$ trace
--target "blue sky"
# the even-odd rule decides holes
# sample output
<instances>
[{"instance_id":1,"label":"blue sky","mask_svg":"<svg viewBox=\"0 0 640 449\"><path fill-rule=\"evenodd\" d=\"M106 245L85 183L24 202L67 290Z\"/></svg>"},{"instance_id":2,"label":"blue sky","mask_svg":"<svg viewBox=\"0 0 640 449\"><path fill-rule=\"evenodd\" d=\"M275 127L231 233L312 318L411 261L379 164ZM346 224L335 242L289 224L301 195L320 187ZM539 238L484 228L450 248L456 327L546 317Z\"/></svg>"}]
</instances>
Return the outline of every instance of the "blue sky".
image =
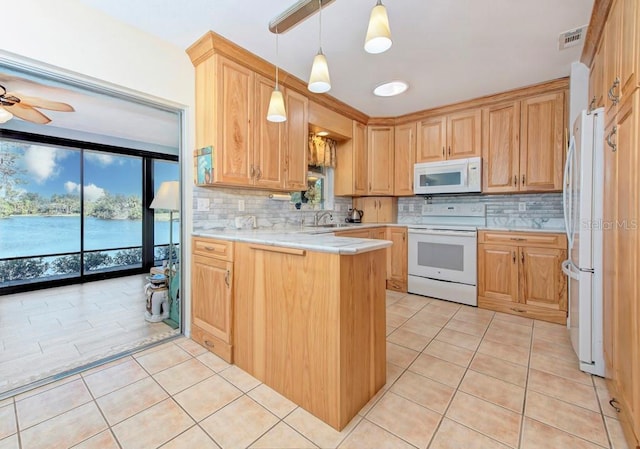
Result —
<instances>
[{"instance_id":1,"label":"blue sky","mask_svg":"<svg viewBox=\"0 0 640 449\"><path fill-rule=\"evenodd\" d=\"M23 144L17 144L20 151L19 166L27 172L22 178L29 182L18 187L47 197L53 194L78 193L80 182L80 151L54 147ZM141 158L116 155L90 151L85 151L84 175L85 195L86 199L96 199L107 191L111 194L141 195L142 162ZM156 162L156 184L166 180L178 180L177 164L165 162Z\"/></svg>"}]
</instances>

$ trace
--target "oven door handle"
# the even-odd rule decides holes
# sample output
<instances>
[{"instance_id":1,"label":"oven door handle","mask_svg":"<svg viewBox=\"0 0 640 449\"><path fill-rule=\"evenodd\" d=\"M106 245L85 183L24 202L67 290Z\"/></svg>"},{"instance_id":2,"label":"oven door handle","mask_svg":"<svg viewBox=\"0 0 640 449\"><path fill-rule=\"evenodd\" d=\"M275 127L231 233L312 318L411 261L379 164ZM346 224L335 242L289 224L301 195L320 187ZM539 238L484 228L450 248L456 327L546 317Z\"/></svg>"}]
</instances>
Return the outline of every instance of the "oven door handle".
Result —
<instances>
[{"instance_id":1,"label":"oven door handle","mask_svg":"<svg viewBox=\"0 0 640 449\"><path fill-rule=\"evenodd\" d=\"M472 237L476 236L476 231L458 231L436 230L430 230L414 229L412 228L408 230L408 234L428 235L445 236L449 236L464 237L468 236Z\"/></svg>"}]
</instances>

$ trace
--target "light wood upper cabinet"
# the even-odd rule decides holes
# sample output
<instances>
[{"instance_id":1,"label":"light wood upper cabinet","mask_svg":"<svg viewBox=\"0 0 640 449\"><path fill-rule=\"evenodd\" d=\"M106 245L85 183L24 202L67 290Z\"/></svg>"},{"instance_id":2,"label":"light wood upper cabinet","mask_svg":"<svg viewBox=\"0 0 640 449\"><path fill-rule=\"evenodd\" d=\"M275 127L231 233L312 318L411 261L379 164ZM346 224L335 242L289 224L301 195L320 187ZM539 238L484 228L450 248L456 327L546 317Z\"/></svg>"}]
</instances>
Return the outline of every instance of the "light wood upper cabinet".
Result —
<instances>
[{"instance_id":1,"label":"light wood upper cabinet","mask_svg":"<svg viewBox=\"0 0 640 449\"><path fill-rule=\"evenodd\" d=\"M518 189L519 181L519 162L520 102L515 101L483 108L483 145L482 159L483 181L482 192L487 193L510 192Z\"/></svg>"},{"instance_id":2,"label":"light wood upper cabinet","mask_svg":"<svg viewBox=\"0 0 640 449\"><path fill-rule=\"evenodd\" d=\"M367 139L367 127L361 123L354 121L353 123L352 140L354 160L353 165L353 177L354 181L353 186L353 195L363 195L367 193L368 187L367 181L368 175L368 162Z\"/></svg>"},{"instance_id":3,"label":"light wood upper cabinet","mask_svg":"<svg viewBox=\"0 0 640 449\"><path fill-rule=\"evenodd\" d=\"M367 126L368 166L368 189L367 193L370 195L393 195L394 175L394 128L386 126Z\"/></svg>"},{"instance_id":4,"label":"light wood upper cabinet","mask_svg":"<svg viewBox=\"0 0 640 449\"><path fill-rule=\"evenodd\" d=\"M471 109L447 115L447 159L456 159L480 156L481 152L481 109Z\"/></svg>"},{"instance_id":5,"label":"light wood upper cabinet","mask_svg":"<svg viewBox=\"0 0 640 449\"><path fill-rule=\"evenodd\" d=\"M416 141L417 123L409 123L402 125L396 125L395 130L394 184L393 192L394 196L413 196L413 171L416 155Z\"/></svg>"},{"instance_id":6,"label":"light wood upper cabinet","mask_svg":"<svg viewBox=\"0 0 640 449\"><path fill-rule=\"evenodd\" d=\"M616 114L618 101L613 99L619 96L621 91L620 68L620 60L621 16L623 0L616 0L613 4L603 32L604 39L603 43L604 51L603 77L605 93L605 123L609 123Z\"/></svg>"},{"instance_id":7,"label":"light wood upper cabinet","mask_svg":"<svg viewBox=\"0 0 640 449\"><path fill-rule=\"evenodd\" d=\"M416 162L430 162L442 160L446 159L447 132L446 123L447 125L446 116L430 118L418 122L417 129L417 137Z\"/></svg>"},{"instance_id":8,"label":"light wood upper cabinet","mask_svg":"<svg viewBox=\"0 0 640 449\"><path fill-rule=\"evenodd\" d=\"M519 187L521 191L554 191L562 189L562 181L565 150L564 93L560 92L527 98L521 102L520 155L520 178Z\"/></svg>"},{"instance_id":9,"label":"light wood upper cabinet","mask_svg":"<svg viewBox=\"0 0 640 449\"><path fill-rule=\"evenodd\" d=\"M562 324L566 323L567 299L566 276L562 273L561 264L567 257L566 238L563 234L484 231L480 231L478 235L478 303L480 307Z\"/></svg>"},{"instance_id":10,"label":"light wood upper cabinet","mask_svg":"<svg viewBox=\"0 0 640 449\"><path fill-rule=\"evenodd\" d=\"M205 87L199 90L196 97L197 113L200 117L196 126L201 129L197 145L200 147L212 145L215 153L215 167L213 181L231 185L245 185L251 182L251 163L253 152L253 125L252 121L254 113L254 72L219 55L215 56L196 67L197 87Z\"/></svg>"},{"instance_id":11,"label":"light wood upper cabinet","mask_svg":"<svg viewBox=\"0 0 640 449\"><path fill-rule=\"evenodd\" d=\"M397 219L397 198L393 197L360 197L353 199L353 207L363 211L362 223L386 223L395 222Z\"/></svg>"},{"instance_id":12,"label":"light wood upper cabinet","mask_svg":"<svg viewBox=\"0 0 640 449\"><path fill-rule=\"evenodd\" d=\"M479 156L481 151L481 109L471 109L457 112L444 116L429 118L418 122L418 138L416 154L416 162L429 162L450 159L455 159Z\"/></svg>"},{"instance_id":13,"label":"light wood upper cabinet","mask_svg":"<svg viewBox=\"0 0 640 449\"><path fill-rule=\"evenodd\" d=\"M277 189L282 187L283 181L284 147L282 143L283 124L266 121L271 94L274 88L274 82L262 76L256 76L255 84L256 102L255 125L254 129L255 141L254 152L251 159L252 163L250 169L256 185L268 189Z\"/></svg>"},{"instance_id":14,"label":"light wood upper cabinet","mask_svg":"<svg viewBox=\"0 0 640 449\"><path fill-rule=\"evenodd\" d=\"M282 187L286 190L307 190L308 132L308 99L304 96L293 91L287 89L285 96L287 119L284 125L285 129L284 142L285 151L283 181Z\"/></svg>"}]
</instances>

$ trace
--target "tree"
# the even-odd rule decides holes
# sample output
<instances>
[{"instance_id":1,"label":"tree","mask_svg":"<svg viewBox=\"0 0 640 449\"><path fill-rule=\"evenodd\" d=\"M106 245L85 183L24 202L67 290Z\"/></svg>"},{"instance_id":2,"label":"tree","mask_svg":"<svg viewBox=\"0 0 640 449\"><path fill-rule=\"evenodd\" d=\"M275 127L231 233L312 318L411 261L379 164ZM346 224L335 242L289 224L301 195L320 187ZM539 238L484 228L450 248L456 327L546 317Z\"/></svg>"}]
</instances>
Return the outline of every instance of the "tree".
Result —
<instances>
[{"instance_id":1,"label":"tree","mask_svg":"<svg viewBox=\"0 0 640 449\"><path fill-rule=\"evenodd\" d=\"M85 271L93 271L97 270L101 268L106 268L112 265L112 258L107 253L97 252L93 252L91 253L85 253L84 260L84 265Z\"/></svg>"},{"instance_id":2,"label":"tree","mask_svg":"<svg viewBox=\"0 0 640 449\"><path fill-rule=\"evenodd\" d=\"M18 154L15 150L15 145L8 143L0 143L0 218L5 217L14 213L16 209L14 205L20 194L20 192L14 187L27 183L21 176L27 171L17 168Z\"/></svg>"},{"instance_id":3,"label":"tree","mask_svg":"<svg viewBox=\"0 0 640 449\"><path fill-rule=\"evenodd\" d=\"M0 261L0 283L3 283L16 280L23 280L40 278L47 271L49 264L40 257L38 258L29 258Z\"/></svg>"},{"instance_id":4,"label":"tree","mask_svg":"<svg viewBox=\"0 0 640 449\"><path fill-rule=\"evenodd\" d=\"M72 274L80 272L80 255L79 254L75 255L62 256L58 257L52 261L51 266L53 270L56 274Z\"/></svg>"},{"instance_id":5,"label":"tree","mask_svg":"<svg viewBox=\"0 0 640 449\"><path fill-rule=\"evenodd\" d=\"M135 249L122 250L117 252L113 259L113 263L118 266L125 266L140 265L142 262L142 255L141 248L133 248Z\"/></svg>"}]
</instances>

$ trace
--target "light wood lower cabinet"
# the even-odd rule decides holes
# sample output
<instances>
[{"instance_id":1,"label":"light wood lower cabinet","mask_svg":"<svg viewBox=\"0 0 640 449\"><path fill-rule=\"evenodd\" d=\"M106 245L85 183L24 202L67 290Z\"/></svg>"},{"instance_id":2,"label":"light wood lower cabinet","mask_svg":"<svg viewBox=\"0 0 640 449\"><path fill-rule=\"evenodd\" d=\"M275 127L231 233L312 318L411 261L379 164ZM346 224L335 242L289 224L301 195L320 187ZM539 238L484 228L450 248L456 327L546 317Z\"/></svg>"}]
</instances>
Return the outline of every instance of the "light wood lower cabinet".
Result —
<instances>
[{"instance_id":1,"label":"light wood lower cabinet","mask_svg":"<svg viewBox=\"0 0 640 449\"><path fill-rule=\"evenodd\" d=\"M336 429L341 430L386 382L385 266L386 262L384 249L349 256L245 243L236 243L235 263L243 268L235 271L234 355L236 365Z\"/></svg>"},{"instance_id":2,"label":"light wood lower cabinet","mask_svg":"<svg viewBox=\"0 0 640 449\"><path fill-rule=\"evenodd\" d=\"M386 289L402 292L407 292L408 275L407 228L398 226L389 227L354 229L335 232L334 235L341 237L364 238L376 239L393 241L393 245L387 249L386 264Z\"/></svg>"},{"instance_id":3,"label":"light wood lower cabinet","mask_svg":"<svg viewBox=\"0 0 640 449\"><path fill-rule=\"evenodd\" d=\"M567 293L566 276L562 273L561 264L567 257L566 237L561 234L479 231L478 238L478 306L503 312L562 324L566 324L567 302Z\"/></svg>"},{"instance_id":4,"label":"light wood lower cabinet","mask_svg":"<svg viewBox=\"0 0 640 449\"><path fill-rule=\"evenodd\" d=\"M387 289L402 292L407 292L408 272L407 227L387 227L386 232L386 240L393 241L393 246L388 248L387 261Z\"/></svg>"},{"instance_id":5,"label":"light wood lower cabinet","mask_svg":"<svg viewBox=\"0 0 640 449\"><path fill-rule=\"evenodd\" d=\"M233 266L233 243L224 241L200 238L194 238L192 242L193 248L192 264L191 327L191 338L231 364L233 360L232 345L233 282L234 271Z\"/></svg>"}]
</instances>

